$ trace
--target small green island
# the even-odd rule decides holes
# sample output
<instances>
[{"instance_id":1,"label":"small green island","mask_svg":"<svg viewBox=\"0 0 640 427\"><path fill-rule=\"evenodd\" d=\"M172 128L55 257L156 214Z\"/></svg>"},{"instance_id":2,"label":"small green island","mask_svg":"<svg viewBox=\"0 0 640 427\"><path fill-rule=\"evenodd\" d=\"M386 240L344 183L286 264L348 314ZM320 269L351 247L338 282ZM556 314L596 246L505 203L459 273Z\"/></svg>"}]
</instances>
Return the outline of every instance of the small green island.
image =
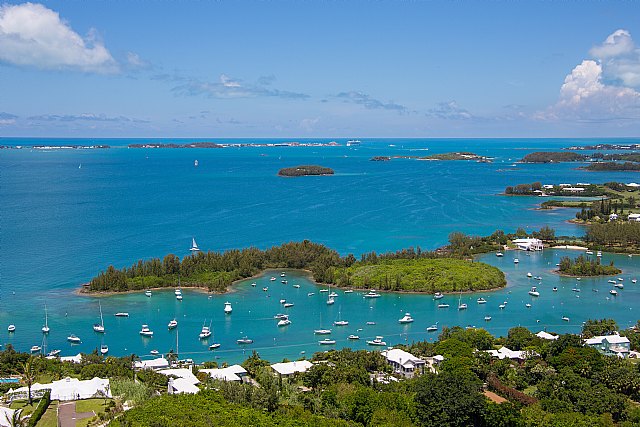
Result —
<instances>
[{"instance_id":1,"label":"small green island","mask_svg":"<svg viewBox=\"0 0 640 427\"><path fill-rule=\"evenodd\" d=\"M615 162L612 161L608 162L593 162L586 166L579 168L588 171L640 171L640 163L636 162Z\"/></svg>"},{"instance_id":2,"label":"small green island","mask_svg":"<svg viewBox=\"0 0 640 427\"><path fill-rule=\"evenodd\" d=\"M279 176L289 177L310 176L321 176L332 175L335 173L333 169L326 167L315 165L302 165L300 166L292 167L280 169L278 173Z\"/></svg>"},{"instance_id":3,"label":"small green island","mask_svg":"<svg viewBox=\"0 0 640 427\"><path fill-rule=\"evenodd\" d=\"M210 292L225 293L234 282L258 275L269 269L293 269L309 271L314 281L342 287L362 289L374 288L382 290L434 293L485 290L501 288L506 285L505 275L497 268L484 263L459 258L458 252L430 252L410 249L386 254L365 253L359 261L352 255L341 257L337 252L322 245L308 241L287 243L264 250L252 248L222 252L199 252L180 259L171 253L162 259L141 260L131 266L120 269L110 266L82 288L81 293L92 293L140 291L145 289L181 286L205 289Z\"/></svg>"},{"instance_id":4,"label":"small green island","mask_svg":"<svg viewBox=\"0 0 640 427\"><path fill-rule=\"evenodd\" d=\"M440 153L424 156L375 156L370 159L372 161L389 161L393 159L409 159L427 161L455 161L474 160L480 162L490 162L493 160L488 157L479 155L471 152L449 152L445 153Z\"/></svg>"},{"instance_id":5,"label":"small green island","mask_svg":"<svg viewBox=\"0 0 640 427\"><path fill-rule=\"evenodd\" d=\"M526 163L546 163L569 162L575 162L586 161L586 156L573 152L535 152L525 155L521 160L521 162Z\"/></svg>"},{"instance_id":6,"label":"small green island","mask_svg":"<svg viewBox=\"0 0 640 427\"><path fill-rule=\"evenodd\" d=\"M558 272L563 275L579 277L582 276L606 276L615 275L621 273L621 270L614 266L613 261L608 265L602 265L599 258L594 260L581 255L573 260L568 257L563 257L560 262Z\"/></svg>"}]
</instances>

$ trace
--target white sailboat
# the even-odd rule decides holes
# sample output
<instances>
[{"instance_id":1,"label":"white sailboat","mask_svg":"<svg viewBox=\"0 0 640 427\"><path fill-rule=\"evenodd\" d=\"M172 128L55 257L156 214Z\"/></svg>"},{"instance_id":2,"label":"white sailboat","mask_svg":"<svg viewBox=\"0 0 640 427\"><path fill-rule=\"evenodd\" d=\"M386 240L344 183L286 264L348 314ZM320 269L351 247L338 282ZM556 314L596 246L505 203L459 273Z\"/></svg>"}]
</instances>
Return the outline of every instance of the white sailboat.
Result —
<instances>
[{"instance_id":1,"label":"white sailboat","mask_svg":"<svg viewBox=\"0 0 640 427\"><path fill-rule=\"evenodd\" d=\"M100 318L101 320L100 324L94 324L93 326L93 330L98 333L104 333L105 331L104 325L102 312L101 307L101 303L99 303L100 314Z\"/></svg>"},{"instance_id":2,"label":"white sailboat","mask_svg":"<svg viewBox=\"0 0 640 427\"><path fill-rule=\"evenodd\" d=\"M464 310L468 307L466 303L461 303L461 299L462 291L460 293L459 301L458 310Z\"/></svg>"},{"instance_id":3,"label":"white sailboat","mask_svg":"<svg viewBox=\"0 0 640 427\"><path fill-rule=\"evenodd\" d=\"M200 250L195 240L195 238L192 238L192 244L190 250L193 253L200 251Z\"/></svg>"},{"instance_id":4,"label":"white sailboat","mask_svg":"<svg viewBox=\"0 0 640 427\"><path fill-rule=\"evenodd\" d=\"M338 319L337 321L334 321L334 325L337 326L346 326L350 323L348 321L344 320L341 319L341 310L339 310Z\"/></svg>"},{"instance_id":5,"label":"white sailboat","mask_svg":"<svg viewBox=\"0 0 640 427\"><path fill-rule=\"evenodd\" d=\"M46 303L45 305L45 325L41 328L43 334L48 334L50 331L50 329L48 325L48 317Z\"/></svg>"}]
</instances>

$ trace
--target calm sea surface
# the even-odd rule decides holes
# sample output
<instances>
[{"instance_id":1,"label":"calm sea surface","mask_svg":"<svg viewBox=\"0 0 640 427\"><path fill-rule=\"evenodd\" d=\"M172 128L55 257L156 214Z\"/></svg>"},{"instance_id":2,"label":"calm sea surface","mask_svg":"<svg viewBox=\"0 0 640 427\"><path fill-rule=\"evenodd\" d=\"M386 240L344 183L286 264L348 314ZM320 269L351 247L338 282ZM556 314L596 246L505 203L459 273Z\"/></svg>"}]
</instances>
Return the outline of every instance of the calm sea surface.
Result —
<instances>
[{"instance_id":1,"label":"calm sea surface","mask_svg":"<svg viewBox=\"0 0 640 427\"><path fill-rule=\"evenodd\" d=\"M204 251L256 246L263 248L293 240L308 239L328 245L343 254L395 250L414 245L430 250L446 243L451 231L482 235L501 229L510 232L521 226L531 231L549 224L560 235L582 235L583 228L564 222L576 213L570 209L538 211L539 198L498 196L506 186L537 181L556 183L640 181L638 173L592 173L576 170L577 164L533 165L513 164L530 151L557 150L568 145L620 142L615 140L520 139L446 140L366 139L360 147L328 147L256 147L213 149L127 149L125 145L142 140L78 140L0 139L0 145L112 144L109 150L0 150L0 343L12 343L22 351L41 344L45 302L48 308L51 331L46 349L60 348L64 356L93 350L104 341L113 355L146 354L154 348L164 353L178 344L181 355L200 361L215 358L236 362L253 349L269 359L293 358L320 350L312 329L331 327L338 346L366 347L365 340L382 334L388 344L436 337L424 329L437 321L439 326L482 326L499 336L515 325L560 332L578 331L583 320L594 317L613 317L624 327L639 319L640 290L629 279L640 275L639 259L604 254L605 263L612 259L624 270L625 287L616 298L610 297L607 279L582 279L579 292L572 292L576 279L559 278L549 272L567 251L549 251L531 255L508 253L502 260L491 254L480 258L503 269L510 284L505 290L481 294L489 303L476 305L479 294L462 295L470 309L457 312L458 296L446 296L450 309L437 309L431 297L422 295L386 295L376 300L363 299L359 293L341 295L334 306L326 306L325 297L305 278L289 271L289 285L269 281L269 276L238 285L234 293L210 298L202 293L186 290L183 302L176 301L171 291L101 298L107 332L103 337L93 332L92 325L99 320L98 298L78 296L72 292L110 264L120 268L142 258L161 257L168 253L186 256L193 236ZM463 150L496 158L493 163L401 161L370 162L373 155L420 155ZM335 169L335 177L278 178L278 169L301 164L318 164ZM213 352L197 338L202 325L211 323L220 349ZM288 309L293 324L279 329L272 316L285 310L278 301L283 298L296 304ZM528 271L543 277L540 297L531 302L527 292L534 283L525 276ZM143 339L137 333L144 322L156 332L152 339ZM407 310L417 320L406 327L397 322ZM234 340L246 335L256 341L243 350ZM65 339L72 332L80 337L83 344L71 346ZM175 317L179 323L179 337L165 325ZM222 310L225 301L233 302L233 315L225 316ZM349 320L349 327L332 327L337 319ZM348 334L359 334L361 342L346 342ZM114 318L117 311L129 311L130 318ZM17 326L14 335L5 330L10 322ZM520 257L520 265L513 265L513 256ZM504 311L497 306L508 300Z\"/></svg>"}]
</instances>

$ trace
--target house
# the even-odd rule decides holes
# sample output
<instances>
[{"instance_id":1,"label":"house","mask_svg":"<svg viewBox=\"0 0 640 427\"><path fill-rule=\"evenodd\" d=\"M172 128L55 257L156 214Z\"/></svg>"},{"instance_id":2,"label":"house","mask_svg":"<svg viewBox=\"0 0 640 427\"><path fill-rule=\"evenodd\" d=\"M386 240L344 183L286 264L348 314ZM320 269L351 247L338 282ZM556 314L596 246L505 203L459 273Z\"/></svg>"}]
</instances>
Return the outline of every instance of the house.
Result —
<instances>
[{"instance_id":1,"label":"house","mask_svg":"<svg viewBox=\"0 0 640 427\"><path fill-rule=\"evenodd\" d=\"M283 363L277 363L270 366L280 377L288 377L300 372L305 372L313 366L313 364L307 360L302 360L300 361L289 362Z\"/></svg>"},{"instance_id":2,"label":"house","mask_svg":"<svg viewBox=\"0 0 640 427\"><path fill-rule=\"evenodd\" d=\"M538 251L543 250L543 244L540 239L532 238L522 238L513 240L513 244L515 244L519 250L534 251Z\"/></svg>"},{"instance_id":3,"label":"house","mask_svg":"<svg viewBox=\"0 0 640 427\"><path fill-rule=\"evenodd\" d=\"M68 377L48 384L33 384L31 388L32 396L42 396L46 390L51 390L50 400L56 400L65 401L105 397L112 398L109 379L94 378L90 380L82 380ZM25 386L9 392L11 399L20 398L27 398L28 388Z\"/></svg>"},{"instance_id":4,"label":"house","mask_svg":"<svg viewBox=\"0 0 640 427\"><path fill-rule=\"evenodd\" d=\"M135 362L134 367L136 369L151 369L156 370L165 369L169 368L169 361L163 357L149 360L143 360Z\"/></svg>"},{"instance_id":5,"label":"house","mask_svg":"<svg viewBox=\"0 0 640 427\"><path fill-rule=\"evenodd\" d=\"M632 213L628 215L628 219L629 221L633 221L640 222L640 214L634 213Z\"/></svg>"},{"instance_id":6,"label":"house","mask_svg":"<svg viewBox=\"0 0 640 427\"><path fill-rule=\"evenodd\" d=\"M636 188L640 187L640 184L632 182L625 185L628 187Z\"/></svg>"},{"instance_id":7,"label":"house","mask_svg":"<svg viewBox=\"0 0 640 427\"><path fill-rule=\"evenodd\" d=\"M581 187L563 187L563 189L561 190L573 193L580 193L585 191L585 189Z\"/></svg>"},{"instance_id":8,"label":"house","mask_svg":"<svg viewBox=\"0 0 640 427\"><path fill-rule=\"evenodd\" d=\"M617 333L611 335L601 336L597 336L585 340L585 344L596 349L601 353L608 356L617 356L623 358L628 358L630 351L630 342L628 338L621 336Z\"/></svg>"},{"instance_id":9,"label":"house","mask_svg":"<svg viewBox=\"0 0 640 427\"><path fill-rule=\"evenodd\" d=\"M242 366L238 365L233 365L225 368L213 369L200 369L199 372L203 372L210 376L211 378L225 381L242 382L245 376L246 378L247 372Z\"/></svg>"},{"instance_id":10,"label":"house","mask_svg":"<svg viewBox=\"0 0 640 427\"><path fill-rule=\"evenodd\" d=\"M609 221L614 221L618 219L618 215L615 213L611 213L609 216Z\"/></svg>"},{"instance_id":11,"label":"house","mask_svg":"<svg viewBox=\"0 0 640 427\"><path fill-rule=\"evenodd\" d=\"M171 369L166 369L158 370L157 372L166 376L171 377L181 378L190 383L197 386L200 382L193 373L191 369L185 368L173 368Z\"/></svg>"},{"instance_id":12,"label":"house","mask_svg":"<svg viewBox=\"0 0 640 427\"><path fill-rule=\"evenodd\" d=\"M75 356L66 356L60 357L60 361L63 362L69 362L77 364L80 364L82 361L82 355L83 354L79 353ZM49 356L51 357L46 357L48 358L55 359L55 356Z\"/></svg>"},{"instance_id":13,"label":"house","mask_svg":"<svg viewBox=\"0 0 640 427\"><path fill-rule=\"evenodd\" d=\"M401 349L391 349L380 352L381 354L393 368L395 373L401 374L406 377L411 377L418 373L424 373L426 361L419 358Z\"/></svg>"},{"instance_id":14,"label":"house","mask_svg":"<svg viewBox=\"0 0 640 427\"><path fill-rule=\"evenodd\" d=\"M551 334L546 332L547 331L541 331L537 333L536 336L542 339L549 340L557 340L559 337L556 335Z\"/></svg>"},{"instance_id":15,"label":"house","mask_svg":"<svg viewBox=\"0 0 640 427\"><path fill-rule=\"evenodd\" d=\"M544 186L543 184L543 189L553 189L554 187L554 185L549 184L545 184Z\"/></svg>"},{"instance_id":16,"label":"house","mask_svg":"<svg viewBox=\"0 0 640 427\"><path fill-rule=\"evenodd\" d=\"M519 351L511 350L504 346L497 350L484 350L488 353L493 357L496 357L501 360L506 358L513 360L524 361L527 357L526 351Z\"/></svg>"},{"instance_id":17,"label":"house","mask_svg":"<svg viewBox=\"0 0 640 427\"><path fill-rule=\"evenodd\" d=\"M183 378L170 378L168 385L168 394L197 394L200 390L196 385Z\"/></svg>"}]
</instances>

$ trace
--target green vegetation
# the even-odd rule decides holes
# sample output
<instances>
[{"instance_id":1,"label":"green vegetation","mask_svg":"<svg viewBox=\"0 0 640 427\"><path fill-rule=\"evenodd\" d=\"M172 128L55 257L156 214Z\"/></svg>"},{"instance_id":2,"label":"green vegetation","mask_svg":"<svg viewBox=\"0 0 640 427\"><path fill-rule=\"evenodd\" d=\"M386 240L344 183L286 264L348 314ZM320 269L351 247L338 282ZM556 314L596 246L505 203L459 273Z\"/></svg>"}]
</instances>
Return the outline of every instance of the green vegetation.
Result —
<instances>
[{"instance_id":1,"label":"green vegetation","mask_svg":"<svg viewBox=\"0 0 640 427\"><path fill-rule=\"evenodd\" d=\"M57 401L55 401L50 403L50 404L46 411L37 424L37 427L58 427L58 422L57 415L58 405Z\"/></svg>"},{"instance_id":2,"label":"green vegetation","mask_svg":"<svg viewBox=\"0 0 640 427\"><path fill-rule=\"evenodd\" d=\"M476 154L471 152L449 152L447 153L441 153L424 156L419 158L425 160L448 160L446 161L455 160L476 160L485 159L485 157Z\"/></svg>"},{"instance_id":3,"label":"green vegetation","mask_svg":"<svg viewBox=\"0 0 640 427\"><path fill-rule=\"evenodd\" d=\"M484 263L453 259L387 259L375 263L367 262L359 262L349 267L338 268L333 270L332 274L335 282L338 286L362 289L372 288L393 291L406 291L434 293L438 291L446 291L450 292L474 290L484 290L504 287L507 283L504 274L497 268Z\"/></svg>"},{"instance_id":4,"label":"green vegetation","mask_svg":"<svg viewBox=\"0 0 640 427\"><path fill-rule=\"evenodd\" d=\"M564 162L574 162L585 161L586 157L580 154L572 152L533 152L525 155L521 161L527 163L541 163Z\"/></svg>"},{"instance_id":5,"label":"green vegetation","mask_svg":"<svg viewBox=\"0 0 640 427\"><path fill-rule=\"evenodd\" d=\"M640 153L634 152L630 153L622 153L610 154L594 153L591 157L609 161L621 161L640 162Z\"/></svg>"},{"instance_id":6,"label":"green vegetation","mask_svg":"<svg viewBox=\"0 0 640 427\"><path fill-rule=\"evenodd\" d=\"M314 165L302 165L300 166L280 169L278 173L279 176L292 177L306 176L321 175L334 175L334 170L330 168Z\"/></svg>"},{"instance_id":7,"label":"green vegetation","mask_svg":"<svg viewBox=\"0 0 640 427\"><path fill-rule=\"evenodd\" d=\"M625 222L617 221L611 222L594 224L588 227L585 237L585 240L588 244L596 246L606 246L610 248L625 248L630 249L637 248L640 244L640 222Z\"/></svg>"},{"instance_id":8,"label":"green vegetation","mask_svg":"<svg viewBox=\"0 0 640 427\"><path fill-rule=\"evenodd\" d=\"M602 185L582 185L578 187L585 189L579 193L576 193L566 190L566 187L555 185L550 189L543 189L541 182L535 182L531 184L519 184L515 186L507 186L505 189L505 194L510 195L538 195L543 193L549 196L576 196L576 194L582 197L594 197L603 196L613 192L609 190Z\"/></svg>"},{"instance_id":9,"label":"green vegetation","mask_svg":"<svg viewBox=\"0 0 640 427\"><path fill-rule=\"evenodd\" d=\"M628 162L621 163L615 162L595 162L581 168L582 169L590 171L640 171L640 163Z\"/></svg>"},{"instance_id":10,"label":"green vegetation","mask_svg":"<svg viewBox=\"0 0 640 427\"><path fill-rule=\"evenodd\" d=\"M568 257L563 257L560 262L559 272L566 275L577 276L589 276L612 275L618 274L622 271L615 267L612 260L610 265L606 266L601 264L599 257L595 260L589 259L582 255L581 255L574 260L572 260Z\"/></svg>"}]
</instances>

